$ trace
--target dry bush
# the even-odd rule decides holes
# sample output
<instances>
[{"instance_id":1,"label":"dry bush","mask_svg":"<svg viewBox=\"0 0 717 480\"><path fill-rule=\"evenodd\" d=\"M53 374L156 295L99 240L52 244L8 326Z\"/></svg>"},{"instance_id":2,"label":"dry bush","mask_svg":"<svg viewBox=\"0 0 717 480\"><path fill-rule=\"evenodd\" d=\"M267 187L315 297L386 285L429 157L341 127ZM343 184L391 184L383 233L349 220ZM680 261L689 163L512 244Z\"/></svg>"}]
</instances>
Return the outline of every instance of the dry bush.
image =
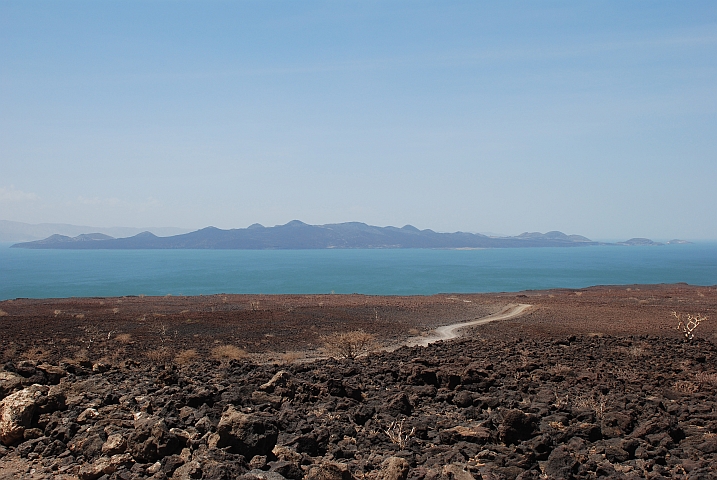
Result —
<instances>
[{"instance_id":1,"label":"dry bush","mask_svg":"<svg viewBox=\"0 0 717 480\"><path fill-rule=\"evenodd\" d=\"M679 381L675 382L673 389L677 392L684 394L691 394L695 393L699 390L699 386L695 383L690 381L684 380Z\"/></svg>"},{"instance_id":2,"label":"dry bush","mask_svg":"<svg viewBox=\"0 0 717 480\"><path fill-rule=\"evenodd\" d=\"M98 363L114 366L120 365L122 361L122 357L116 351L115 353L101 357L98 361Z\"/></svg>"},{"instance_id":3,"label":"dry bush","mask_svg":"<svg viewBox=\"0 0 717 480\"><path fill-rule=\"evenodd\" d=\"M717 373L699 372L695 374L695 379L698 384L700 389L705 386L717 386Z\"/></svg>"},{"instance_id":4,"label":"dry bush","mask_svg":"<svg viewBox=\"0 0 717 480\"><path fill-rule=\"evenodd\" d=\"M340 333L337 332L331 335L321 337L327 354L333 357L353 359L361 355L366 354L376 349L377 347L374 335L367 333L362 330Z\"/></svg>"},{"instance_id":5,"label":"dry bush","mask_svg":"<svg viewBox=\"0 0 717 480\"><path fill-rule=\"evenodd\" d=\"M569 366L560 364L556 364L548 369L548 372L554 375L557 375L566 376L572 372L574 370Z\"/></svg>"},{"instance_id":6,"label":"dry bush","mask_svg":"<svg viewBox=\"0 0 717 480\"><path fill-rule=\"evenodd\" d=\"M227 362L231 360L239 360L247 357L248 355L246 351L234 345L219 345L211 350L212 357L217 360L224 362Z\"/></svg>"},{"instance_id":7,"label":"dry bush","mask_svg":"<svg viewBox=\"0 0 717 480\"><path fill-rule=\"evenodd\" d=\"M188 350L183 350L177 354L174 360L176 364L182 365L186 365L194 362L200 357L196 349L186 349Z\"/></svg>"},{"instance_id":8,"label":"dry bush","mask_svg":"<svg viewBox=\"0 0 717 480\"><path fill-rule=\"evenodd\" d=\"M636 382L639 378L639 376L635 370L627 368L618 368L613 371L616 378L626 382L631 383Z\"/></svg>"},{"instance_id":9,"label":"dry bush","mask_svg":"<svg viewBox=\"0 0 717 480\"><path fill-rule=\"evenodd\" d=\"M397 445L401 450L405 449L410 439L414 436L415 432L415 427L408 432L404 431L404 418L400 421L395 421L390 424L384 431L389 438L391 442Z\"/></svg>"},{"instance_id":10,"label":"dry bush","mask_svg":"<svg viewBox=\"0 0 717 480\"><path fill-rule=\"evenodd\" d=\"M117 334L114 338L117 342L124 343L129 343L132 339L132 335L128 333L120 333L122 334Z\"/></svg>"},{"instance_id":11,"label":"dry bush","mask_svg":"<svg viewBox=\"0 0 717 480\"><path fill-rule=\"evenodd\" d=\"M118 314L120 310L120 309L116 307L112 309L113 314Z\"/></svg>"},{"instance_id":12,"label":"dry bush","mask_svg":"<svg viewBox=\"0 0 717 480\"><path fill-rule=\"evenodd\" d=\"M293 351L289 351L283 354L282 354L280 359L283 364L291 364L302 358L302 354L299 352Z\"/></svg>"},{"instance_id":13,"label":"dry bush","mask_svg":"<svg viewBox=\"0 0 717 480\"><path fill-rule=\"evenodd\" d=\"M701 322L706 320L709 318L699 313L697 314L679 314L673 311L673 316L679 321L676 329L682 332L686 340L689 341L693 340L695 329L699 326Z\"/></svg>"},{"instance_id":14,"label":"dry bush","mask_svg":"<svg viewBox=\"0 0 717 480\"><path fill-rule=\"evenodd\" d=\"M574 407L581 409L592 410L598 419L602 419L607 408L607 398L603 394L597 395L599 396L582 395L575 398L572 403Z\"/></svg>"},{"instance_id":15,"label":"dry bush","mask_svg":"<svg viewBox=\"0 0 717 480\"><path fill-rule=\"evenodd\" d=\"M629 349L629 351L630 355L634 357L639 358L648 355L648 349L643 346L634 346Z\"/></svg>"},{"instance_id":16,"label":"dry bush","mask_svg":"<svg viewBox=\"0 0 717 480\"><path fill-rule=\"evenodd\" d=\"M0 317L8 316L8 313L4 311L1 308L0 310Z\"/></svg>"},{"instance_id":17,"label":"dry bush","mask_svg":"<svg viewBox=\"0 0 717 480\"><path fill-rule=\"evenodd\" d=\"M171 358L173 353L171 349L163 347L156 350L146 351L144 356L149 360L155 362L165 362Z\"/></svg>"}]
</instances>

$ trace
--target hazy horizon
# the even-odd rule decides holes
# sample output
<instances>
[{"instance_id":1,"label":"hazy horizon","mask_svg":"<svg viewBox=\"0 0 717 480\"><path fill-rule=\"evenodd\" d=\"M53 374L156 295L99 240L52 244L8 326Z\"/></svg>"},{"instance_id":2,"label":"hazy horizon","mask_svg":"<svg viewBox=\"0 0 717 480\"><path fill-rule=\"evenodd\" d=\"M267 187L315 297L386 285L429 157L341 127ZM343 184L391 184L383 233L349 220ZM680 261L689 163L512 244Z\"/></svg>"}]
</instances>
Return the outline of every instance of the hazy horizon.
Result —
<instances>
[{"instance_id":1,"label":"hazy horizon","mask_svg":"<svg viewBox=\"0 0 717 480\"><path fill-rule=\"evenodd\" d=\"M631 238L717 240L716 192L717 168L717 3L700 1L686 3L462 2L173 2L7 1L0 6L0 219L32 224L57 223L106 227L244 228L252 224L280 225L296 219L312 225L356 221L379 226L408 224L437 231L500 232L507 235L557 230L598 240Z\"/></svg>"}]
</instances>

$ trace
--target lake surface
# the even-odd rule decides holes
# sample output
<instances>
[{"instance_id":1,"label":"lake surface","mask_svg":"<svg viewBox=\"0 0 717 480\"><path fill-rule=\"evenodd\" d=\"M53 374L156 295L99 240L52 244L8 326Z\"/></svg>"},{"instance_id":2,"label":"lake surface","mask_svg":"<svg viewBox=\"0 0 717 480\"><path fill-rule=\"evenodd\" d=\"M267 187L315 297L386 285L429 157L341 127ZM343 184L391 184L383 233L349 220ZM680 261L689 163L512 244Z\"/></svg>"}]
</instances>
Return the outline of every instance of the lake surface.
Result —
<instances>
[{"instance_id":1,"label":"lake surface","mask_svg":"<svg viewBox=\"0 0 717 480\"><path fill-rule=\"evenodd\" d=\"M686 245L668 245L656 247L626 247L612 246L470 250L268 250L258 251L234 250L42 250L10 249L8 244L0 244L0 299L137 295L189 295L223 293L355 293L389 295L514 291L555 288L581 288L594 285L685 282L697 285L717 285L717 243L697 243Z\"/></svg>"}]
</instances>

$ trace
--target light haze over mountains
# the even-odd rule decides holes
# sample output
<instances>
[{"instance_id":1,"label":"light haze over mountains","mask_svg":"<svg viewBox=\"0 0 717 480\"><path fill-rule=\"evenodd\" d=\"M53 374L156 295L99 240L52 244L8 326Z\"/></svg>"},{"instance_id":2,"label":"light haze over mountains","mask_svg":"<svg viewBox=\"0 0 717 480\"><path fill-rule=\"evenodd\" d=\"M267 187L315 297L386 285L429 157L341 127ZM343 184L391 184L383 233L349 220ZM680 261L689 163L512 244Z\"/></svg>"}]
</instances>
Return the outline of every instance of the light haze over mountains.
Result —
<instances>
[{"instance_id":1,"label":"light haze over mountains","mask_svg":"<svg viewBox=\"0 0 717 480\"><path fill-rule=\"evenodd\" d=\"M0 218L15 222L87 225L172 225L193 230L212 224L224 230L257 222L278 226L296 218L317 225L357 220L373 225L414 225L421 230L508 232L562 230L597 239L631 237L717 239L717 160L717 3L710 1L672 2L239 2L35 1L0 1Z\"/></svg>"},{"instance_id":2,"label":"light haze over mountains","mask_svg":"<svg viewBox=\"0 0 717 480\"><path fill-rule=\"evenodd\" d=\"M189 232L191 230L173 227L148 227L144 228L124 227L113 227L105 228L101 227L70 225L70 224L39 224L35 225L19 222L13 222L5 220L0 220L0 242L23 242L43 239L56 234L73 237L84 234L91 233L102 233L116 238L133 236L145 231L149 231L158 236L167 236L180 234Z\"/></svg>"},{"instance_id":3,"label":"light haze over mountains","mask_svg":"<svg viewBox=\"0 0 717 480\"><path fill-rule=\"evenodd\" d=\"M441 233L428 229L421 230L408 224L402 227L378 227L359 222L350 222L321 225L309 225L296 219L284 225L265 227L260 224L254 224L246 228L225 230L214 227L208 227L189 233L160 237L147 231L127 238L114 238L102 233L86 233L73 237L55 234L41 240L14 244L10 248L87 250L92 249L214 249L267 250L286 249L290 250L313 249L466 249L552 247L572 247L606 245L579 235L567 235L559 231L541 232L526 232L518 236L494 237L464 232ZM634 238L616 245L631 246L646 246L663 245L645 238ZM669 243L690 243L676 240Z\"/></svg>"}]
</instances>

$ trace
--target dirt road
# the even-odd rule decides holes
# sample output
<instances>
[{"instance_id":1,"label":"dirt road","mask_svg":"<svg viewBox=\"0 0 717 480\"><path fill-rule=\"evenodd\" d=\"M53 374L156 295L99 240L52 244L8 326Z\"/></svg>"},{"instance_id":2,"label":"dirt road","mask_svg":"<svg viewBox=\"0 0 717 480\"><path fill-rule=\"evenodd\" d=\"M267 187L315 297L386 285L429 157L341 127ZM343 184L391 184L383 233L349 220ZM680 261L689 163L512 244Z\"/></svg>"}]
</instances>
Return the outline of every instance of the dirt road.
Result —
<instances>
[{"instance_id":1,"label":"dirt road","mask_svg":"<svg viewBox=\"0 0 717 480\"><path fill-rule=\"evenodd\" d=\"M510 304L498 313L467 322L457 323L436 328L429 336L421 337L411 337L404 343L408 346L426 346L431 343L441 340L447 340L459 337L458 331L463 328L516 317L521 315L533 305L528 304Z\"/></svg>"}]
</instances>

